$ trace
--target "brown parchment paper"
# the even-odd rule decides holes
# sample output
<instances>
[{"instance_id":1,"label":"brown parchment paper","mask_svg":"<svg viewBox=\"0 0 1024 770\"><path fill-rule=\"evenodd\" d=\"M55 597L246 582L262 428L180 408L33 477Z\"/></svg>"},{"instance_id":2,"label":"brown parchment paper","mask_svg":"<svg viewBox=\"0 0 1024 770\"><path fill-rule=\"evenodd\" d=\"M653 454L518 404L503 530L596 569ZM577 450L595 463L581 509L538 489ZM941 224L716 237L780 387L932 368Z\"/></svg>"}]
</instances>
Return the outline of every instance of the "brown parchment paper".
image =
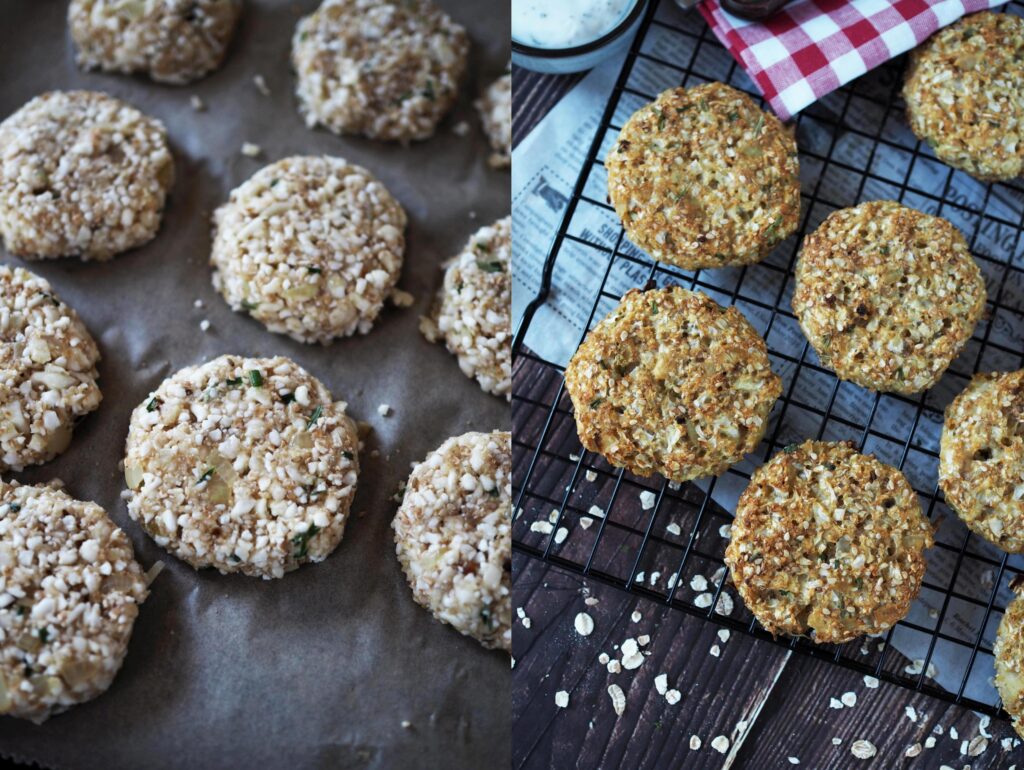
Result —
<instances>
[{"instance_id":1,"label":"brown parchment paper","mask_svg":"<svg viewBox=\"0 0 1024 770\"><path fill-rule=\"evenodd\" d=\"M414 603L396 559L390 523L397 506L390 498L411 467L449 436L469 430L509 429L507 402L483 393L442 346L428 344L416 330L440 278L439 267L477 227L509 213L509 174L493 170L471 101L507 65L509 32L508 5L467 0L436 0L471 33L472 55L460 102L433 139L406 148L308 130L298 114L288 56L294 25L318 0L246 0L242 23L222 70L185 88L162 86L143 78L79 72L65 24L66 2L57 0L3 0L0 4L0 119L46 89L89 88L116 95L166 123L178 175L159 235L150 244L100 265L64 260L25 264L48 279L81 316L101 347L102 406L78 426L69 450L53 462L12 476L30 484L60 477L74 496L99 502L130 536L144 569L161 559L166 563L139 615L123 668L108 692L41 725L0 717L0 755L57 768L498 768L510 764L510 668L508 655L487 650L440 623ZM336 399L348 401L350 414L375 426L365 449L353 516L340 547L323 563L304 566L275 582L194 570L157 547L126 514L119 468L130 412L162 379L180 368L227 353L290 356L325 382ZM405 270L400 285L417 297L413 309L387 308L369 334L321 347L298 344L229 309L209 283L210 214L231 189L268 162L295 153L338 155L370 168L402 203L410 217ZM243 141L259 144L264 154L254 160L239 153ZM456 136L451 127L463 119L472 126L466 139ZM273 93L264 97L252 83L260 73ZM205 113L189 107L193 93L207 104ZM381 402L393 406L392 417L377 415ZM0 250L0 263L21 263Z\"/></svg>"}]
</instances>

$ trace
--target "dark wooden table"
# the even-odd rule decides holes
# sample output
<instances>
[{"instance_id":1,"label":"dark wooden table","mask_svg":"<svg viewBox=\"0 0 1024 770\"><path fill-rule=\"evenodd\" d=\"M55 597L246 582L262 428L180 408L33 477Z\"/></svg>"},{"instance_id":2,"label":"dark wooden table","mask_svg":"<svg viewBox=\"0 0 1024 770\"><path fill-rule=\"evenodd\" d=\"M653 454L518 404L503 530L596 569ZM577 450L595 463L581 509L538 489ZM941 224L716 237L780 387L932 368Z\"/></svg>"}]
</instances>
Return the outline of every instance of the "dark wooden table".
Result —
<instances>
[{"instance_id":1,"label":"dark wooden table","mask_svg":"<svg viewBox=\"0 0 1024 770\"><path fill-rule=\"evenodd\" d=\"M665 606L583 578L516 552L512 558L515 581L513 601L529 620L529 629L517 618L514 632L513 763L516 768L774 768L973 768L1024 768L1024 745L1005 751L1001 741L1016 736L1009 724L995 719L986 727L975 713L884 682L870 689L861 675L734 632L723 643L716 626ZM516 144L580 77L550 77L513 69L513 139ZM599 660L601 652L616 657L615 644L647 634L649 656L639 668L611 675ZM656 691L655 676L664 673L683 698L672 706ZM627 695L623 715L616 716L606 688L615 682ZM857 740L869 740L878 750L873 759L856 759L850 747ZM584 638L574 630L574 617L585 610L594 620L594 631ZM961 749L982 731L990 735L985 751L970 757ZM856 705L834 710L829 702L851 692L856 695ZM517 361L514 377L518 384L532 379L526 365ZM725 754L710 747L717 735L730 741ZM568 691L568 707L556 707L555 692ZM692 736L700 739L700 749L690 749ZM905 756L918 743L920 754ZM935 746L924 748L930 736Z\"/></svg>"}]
</instances>

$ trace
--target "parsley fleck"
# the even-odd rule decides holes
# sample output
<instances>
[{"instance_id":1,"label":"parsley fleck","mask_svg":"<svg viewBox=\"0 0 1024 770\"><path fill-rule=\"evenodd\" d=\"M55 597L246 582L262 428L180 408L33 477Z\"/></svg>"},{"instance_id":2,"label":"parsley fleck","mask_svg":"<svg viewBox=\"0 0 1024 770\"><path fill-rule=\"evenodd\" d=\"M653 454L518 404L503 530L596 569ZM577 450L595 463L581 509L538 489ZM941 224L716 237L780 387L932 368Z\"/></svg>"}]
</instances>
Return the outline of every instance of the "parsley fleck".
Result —
<instances>
[{"instance_id":1,"label":"parsley fleck","mask_svg":"<svg viewBox=\"0 0 1024 770\"><path fill-rule=\"evenodd\" d=\"M253 311L258 307L258 303L252 302L247 299L241 301L242 308L248 311Z\"/></svg>"},{"instance_id":2,"label":"parsley fleck","mask_svg":"<svg viewBox=\"0 0 1024 770\"><path fill-rule=\"evenodd\" d=\"M276 178L271 181L269 186L272 188L277 185L280 181L280 179Z\"/></svg>"},{"instance_id":3,"label":"parsley fleck","mask_svg":"<svg viewBox=\"0 0 1024 770\"><path fill-rule=\"evenodd\" d=\"M480 270L487 273L496 273L505 271L501 261L485 261L477 260L477 265Z\"/></svg>"},{"instance_id":4,"label":"parsley fleck","mask_svg":"<svg viewBox=\"0 0 1024 770\"><path fill-rule=\"evenodd\" d=\"M436 96L433 79L428 79L425 87L422 92L422 95L429 100L435 100Z\"/></svg>"},{"instance_id":5,"label":"parsley fleck","mask_svg":"<svg viewBox=\"0 0 1024 770\"><path fill-rule=\"evenodd\" d=\"M491 496L496 498L500 496L500 492L496 485L495 487L494 487L490 490L488 490L488 494Z\"/></svg>"},{"instance_id":6,"label":"parsley fleck","mask_svg":"<svg viewBox=\"0 0 1024 770\"><path fill-rule=\"evenodd\" d=\"M24 616L26 614L27 608L23 605L18 605L16 612L16 614L20 617Z\"/></svg>"},{"instance_id":7,"label":"parsley fleck","mask_svg":"<svg viewBox=\"0 0 1024 770\"><path fill-rule=\"evenodd\" d=\"M707 111L709 107L707 102L702 96L698 102L699 108L703 111Z\"/></svg>"},{"instance_id":8,"label":"parsley fleck","mask_svg":"<svg viewBox=\"0 0 1024 770\"><path fill-rule=\"evenodd\" d=\"M263 383L263 379L260 371L256 370L250 370L248 373L248 378L251 386L257 388L262 387Z\"/></svg>"},{"instance_id":9,"label":"parsley fleck","mask_svg":"<svg viewBox=\"0 0 1024 770\"><path fill-rule=\"evenodd\" d=\"M473 248L478 251L482 252L486 254L489 254L491 250L488 245L484 243L479 242L475 243Z\"/></svg>"},{"instance_id":10,"label":"parsley fleck","mask_svg":"<svg viewBox=\"0 0 1024 770\"><path fill-rule=\"evenodd\" d=\"M225 381L225 384L230 387L239 387L242 383L242 378L241 377L237 378L230 379Z\"/></svg>"},{"instance_id":11,"label":"parsley fleck","mask_svg":"<svg viewBox=\"0 0 1024 770\"><path fill-rule=\"evenodd\" d=\"M279 394L281 401L285 404L289 404L294 401L295 397L294 393L287 393L283 394Z\"/></svg>"},{"instance_id":12,"label":"parsley fleck","mask_svg":"<svg viewBox=\"0 0 1024 770\"><path fill-rule=\"evenodd\" d=\"M47 628L43 627L38 630L38 637L42 643L46 643L49 638L49 633Z\"/></svg>"},{"instance_id":13,"label":"parsley fleck","mask_svg":"<svg viewBox=\"0 0 1024 770\"><path fill-rule=\"evenodd\" d=\"M480 610L480 617L482 622L489 628L491 628L493 623L492 616L490 609L485 607Z\"/></svg>"},{"instance_id":14,"label":"parsley fleck","mask_svg":"<svg viewBox=\"0 0 1024 770\"><path fill-rule=\"evenodd\" d=\"M320 274L322 273L322 269L318 267L315 267L307 266L306 270L307 268L308 273L313 274Z\"/></svg>"},{"instance_id":15,"label":"parsley fleck","mask_svg":"<svg viewBox=\"0 0 1024 770\"><path fill-rule=\"evenodd\" d=\"M592 400L589 405L590 408L593 409L600 405L604 400L603 398L599 397Z\"/></svg>"},{"instance_id":16,"label":"parsley fleck","mask_svg":"<svg viewBox=\"0 0 1024 770\"><path fill-rule=\"evenodd\" d=\"M151 412L155 411L163 403L159 398L153 397L146 405L146 411Z\"/></svg>"},{"instance_id":17,"label":"parsley fleck","mask_svg":"<svg viewBox=\"0 0 1024 770\"><path fill-rule=\"evenodd\" d=\"M22 508L21 504L17 503L9 503L9 511L15 513L19 512Z\"/></svg>"},{"instance_id":18,"label":"parsley fleck","mask_svg":"<svg viewBox=\"0 0 1024 770\"><path fill-rule=\"evenodd\" d=\"M652 316L657 314L659 309L657 304L653 299L650 303L651 312Z\"/></svg>"},{"instance_id":19,"label":"parsley fleck","mask_svg":"<svg viewBox=\"0 0 1024 770\"><path fill-rule=\"evenodd\" d=\"M739 115L737 111L733 111L728 114L728 118L729 122L734 122L738 119Z\"/></svg>"},{"instance_id":20,"label":"parsley fleck","mask_svg":"<svg viewBox=\"0 0 1024 770\"><path fill-rule=\"evenodd\" d=\"M760 114L756 123L753 130L754 135L759 135L763 127L765 120L764 113Z\"/></svg>"},{"instance_id":21,"label":"parsley fleck","mask_svg":"<svg viewBox=\"0 0 1024 770\"><path fill-rule=\"evenodd\" d=\"M311 415L307 423L306 428L307 430L311 430L315 426L317 422L320 418L323 410L321 405L318 405L314 410Z\"/></svg>"},{"instance_id":22,"label":"parsley fleck","mask_svg":"<svg viewBox=\"0 0 1024 770\"><path fill-rule=\"evenodd\" d=\"M292 538L292 542L295 547L293 554L294 558L302 558L306 556L308 552L308 548L309 540L319 532L320 528L312 523L306 531L297 535Z\"/></svg>"},{"instance_id":23,"label":"parsley fleck","mask_svg":"<svg viewBox=\"0 0 1024 770\"><path fill-rule=\"evenodd\" d=\"M237 563L241 561L241 559L237 554L233 553L229 555L229 560L233 562Z\"/></svg>"},{"instance_id":24,"label":"parsley fleck","mask_svg":"<svg viewBox=\"0 0 1024 770\"><path fill-rule=\"evenodd\" d=\"M216 470L216 468L212 467L205 471L202 475L196 482L196 487L208 481L212 477Z\"/></svg>"},{"instance_id":25,"label":"parsley fleck","mask_svg":"<svg viewBox=\"0 0 1024 770\"><path fill-rule=\"evenodd\" d=\"M354 460L354 454L348 451L345 451L342 453L345 458L349 460Z\"/></svg>"},{"instance_id":26,"label":"parsley fleck","mask_svg":"<svg viewBox=\"0 0 1024 770\"><path fill-rule=\"evenodd\" d=\"M791 453L796 450L798 445L796 443L787 445L783 449L783 453Z\"/></svg>"}]
</instances>

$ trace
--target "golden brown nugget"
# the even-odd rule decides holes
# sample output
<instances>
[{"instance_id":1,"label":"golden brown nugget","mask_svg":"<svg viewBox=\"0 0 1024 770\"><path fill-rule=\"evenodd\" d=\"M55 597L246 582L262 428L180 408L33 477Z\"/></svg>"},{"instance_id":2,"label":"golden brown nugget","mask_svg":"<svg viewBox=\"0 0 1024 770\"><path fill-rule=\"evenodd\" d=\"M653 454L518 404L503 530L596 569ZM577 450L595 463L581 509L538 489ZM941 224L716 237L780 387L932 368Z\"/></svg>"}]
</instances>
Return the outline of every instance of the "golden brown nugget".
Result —
<instances>
[{"instance_id":1,"label":"golden brown nugget","mask_svg":"<svg viewBox=\"0 0 1024 770\"><path fill-rule=\"evenodd\" d=\"M993 652L995 660L995 684L1002 700L1003 707L1011 717L1013 726L1018 735L1024 737L1024 724L1021 719L1024 714L1024 598L1019 595L1023 588L1019 575L1009 584L1018 597L1011 601L999 625Z\"/></svg>"},{"instance_id":2,"label":"golden brown nugget","mask_svg":"<svg viewBox=\"0 0 1024 770\"><path fill-rule=\"evenodd\" d=\"M630 239L655 259L689 269L708 268L754 263L766 256L775 245L797 229L800 210L799 164L795 136L775 116L761 110L748 96L722 83L710 83L696 87L669 89L628 118L606 159L609 197Z\"/></svg>"},{"instance_id":3,"label":"golden brown nugget","mask_svg":"<svg viewBox=\"0 0 1024 770\"><path fill-rule=\"evenodd\" d=\"M1024 168L1024 103L1019 96L1024 90L1024 20L1014 14L985 11L965 17L935 34L911 53L903 90L909 124L916 135L930 145L939 159L984 181L1010 180L1019 176Z\"/></svg>"},{"instance_id":4,"label":"golden brown nugget","mask_svg":"<svg viewBox=\"0 0 1024 770\"><path fill-rule=\"evenodd\" d=\"M970 529L1003 550L1012 553L1024 552L1024 370L1014 372L978 374L947 408L940 445L939 483L947 501Z\"/></svg>"},{"instance_id":5,"label":"golden brown nugget","mask_svg":"<svg viewBox=\"0 0 1024 770\"><path fill-rule=\"evenodd\" d=\"M760 623L773 634L809 635L816 643L839 643L887 629L904 616L919 591L926 566L923 550L934 545L932 526L922 513L916 493L899 470L854 450L848 443L808 441L780 452L755 472L739 501L725 558L738 592Z\"/></svg>"},{"instance_id":6,"label":"golden brown nugget","mask_svg":"<svg viewBox=\"0 0 1024 770\"><path fill-rule=\"evenodd\" d=\"M833 369L840 378L877 391L913 394L933 386L966 345L986 305L985 281L960 232L949 222L891 201L872 201L834 212L804 241L797 264L793 308L804 332L825 367Z\"/></svg>"},{"instance_id":7,"label":"golden brown nugget","mask_svg":"<svg viewBox=\"0 0 1024 770\"><path fill-rule=\"evenodd\" d=\"M764 341L736 307L724 308L703 294L676 287L627 293L620 304L589 333L565 370L565 382L574 407L578 433L584 448L602 454L609 462L644 477L657 472L677 482L720 473L756 447L766 430L770 410L781 392L781 380L772 372Z\"/></svg>"}]
</instances>

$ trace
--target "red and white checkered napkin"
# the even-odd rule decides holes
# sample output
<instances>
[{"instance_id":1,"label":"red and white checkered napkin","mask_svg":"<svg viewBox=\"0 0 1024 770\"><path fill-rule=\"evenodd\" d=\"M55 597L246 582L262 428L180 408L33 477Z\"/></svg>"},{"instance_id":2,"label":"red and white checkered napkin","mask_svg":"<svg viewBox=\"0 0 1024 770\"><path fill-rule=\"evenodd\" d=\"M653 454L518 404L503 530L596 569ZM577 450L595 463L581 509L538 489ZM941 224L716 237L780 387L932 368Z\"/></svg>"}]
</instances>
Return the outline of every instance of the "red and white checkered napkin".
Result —
<instances>
[{"instance_id":1,"label":"red and white checkered napkin","mask_svg":"<svg viewBox=\"0 0 1024 770\"><path fill-rule=\"evenodd\" d=\"M778 116L786 120L826 94L884 62L915 47L937 30L970 13L1003 4L1008 0L793 0L765 22L746 21L724 11L717 0L705 0L698 8L718 38L757 84Z\"/></svg>"}]
</instances>

